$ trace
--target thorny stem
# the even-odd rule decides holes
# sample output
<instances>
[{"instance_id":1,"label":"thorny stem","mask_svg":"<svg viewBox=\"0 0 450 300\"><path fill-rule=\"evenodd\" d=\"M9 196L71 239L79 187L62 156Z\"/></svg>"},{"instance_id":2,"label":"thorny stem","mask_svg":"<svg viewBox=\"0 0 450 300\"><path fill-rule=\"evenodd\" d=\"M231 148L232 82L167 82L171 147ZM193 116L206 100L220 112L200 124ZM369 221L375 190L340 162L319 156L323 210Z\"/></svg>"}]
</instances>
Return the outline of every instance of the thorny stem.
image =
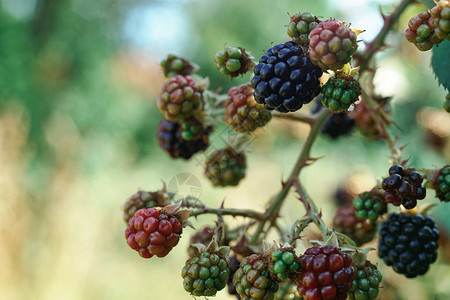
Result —
<instances>
[{"instance_id":1,"label":"thorny stem","mask_svg":"<svg viewBox=\"0 0 450 300\"><path fill-rule=\"evenodd\" d=\"M249 209L244 209L222 208L211 208L203 207L203 208L196 210L192 211L190 215L190 217L195 217L200 215L209 214L213 214L225 216L226 215L238 216L247 217L262 221L263 219L263 214Z\"/></svg>"},{"instance_id":2,"label":"thorny stem","mask_svg":"<svg viewBox=\"0 0 450 300\"><path fill-rule=\"evenodd\" d=\"M323 125L329 116L329 112L327 110L323 110L317 117L317 118L311 126L310 132L304 144L301 152L291 172L282 189L270 205L264 214L263 218L259 225L253 234L250 240L250 244L254 244L258 241L259 237L265 226L266 222L270 220L272 223L278 214L278 212L286 197L293 183L293 181L297 179L303 167L307 166L309 164L310 156L310 152L313 144L319 133Z\"/></svg>"}]
</instances>

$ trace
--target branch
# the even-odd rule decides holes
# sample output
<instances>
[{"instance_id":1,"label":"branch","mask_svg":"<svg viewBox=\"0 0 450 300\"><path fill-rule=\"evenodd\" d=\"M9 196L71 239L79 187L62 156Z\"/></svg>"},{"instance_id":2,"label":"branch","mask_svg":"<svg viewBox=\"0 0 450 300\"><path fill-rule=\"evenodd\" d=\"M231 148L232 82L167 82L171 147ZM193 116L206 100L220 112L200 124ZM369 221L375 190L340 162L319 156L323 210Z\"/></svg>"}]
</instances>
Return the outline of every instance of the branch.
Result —
<instances>
[{"instance_id":1,"label":"branch","mask_svg":"<svg viewBox=\"0 0 450 300\"><path fill-rule=\"evenodd\" d=\"M288 113L276 113L276 112L272 114L272 116L277 118L295 121L306 123L311 125L312 124L314 123L316 119L312 116L308 114L300 113L286 114Z\"/></svg>"},{"instance_id":2,"label":"branch","mask_svg":"<svg viewBox=\"0 0 450 300\"><path fill-rule=\"evenodd\" d=\"M263 214L255 211L254 210L244 209L221 208L216 208L218 209L203 207L202 209L194 210L190 215L190 217L195 217L200 215L209 214L213 214L225 216L225 215L238 216L247 217L262 221L263 219Z\"/></svg>"}]
</instances>

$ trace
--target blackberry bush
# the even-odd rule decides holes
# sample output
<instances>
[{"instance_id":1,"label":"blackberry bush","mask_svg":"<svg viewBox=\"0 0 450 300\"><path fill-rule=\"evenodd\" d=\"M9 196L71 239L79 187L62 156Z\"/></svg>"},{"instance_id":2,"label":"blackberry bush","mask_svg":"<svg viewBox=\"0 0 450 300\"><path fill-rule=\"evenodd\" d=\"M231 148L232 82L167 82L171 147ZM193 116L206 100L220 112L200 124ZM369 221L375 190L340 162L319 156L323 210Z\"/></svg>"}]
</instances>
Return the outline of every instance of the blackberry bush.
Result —
<instances>
[{"instance_id":1,"label":"blackberry bush","mask_svg":"<svg viewBox=\"0 0 450 300\"><path fill-rule=\"evenodd\" d=\"M320 84L319 79L323 72L317 67L312 64L310 59L305 51L293 42L287 42L283 44L278 44L267 50L265 55L260 58L259 62L254 69L254 76L251 82L253 87L255 88L254 97L257 102L264 105L266 109L279 111L284 113L299 110L305 104L311 102L312 99L320 93Z\"/></svg>"}]
</instances>

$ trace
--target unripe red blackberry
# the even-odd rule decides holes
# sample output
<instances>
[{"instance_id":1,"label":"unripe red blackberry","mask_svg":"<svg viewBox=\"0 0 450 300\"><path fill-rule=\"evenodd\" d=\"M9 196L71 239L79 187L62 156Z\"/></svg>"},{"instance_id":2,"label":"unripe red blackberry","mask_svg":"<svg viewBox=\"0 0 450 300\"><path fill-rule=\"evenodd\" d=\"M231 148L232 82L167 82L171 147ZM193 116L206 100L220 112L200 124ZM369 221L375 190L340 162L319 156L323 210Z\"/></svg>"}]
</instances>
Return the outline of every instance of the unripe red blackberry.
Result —
<instances>
[{"instance_id":1,"label":"unripe red blackberry","mask_svg":"<svg viewBox=\"0 0 450 300\"><path fill-rule=\"evenodd\" d=\"M353 267L355 271L356 277L352 284L352 287L349 292L347 300L370 300L374 299L378 296L379 290L379 286L382 280L382 274L378 271L376 266L372 264L367 260L364 265L354 265Z\"/></svg>"},{"instance_id":2,"label":"unripe red blackberry","mask_svg":"<svg viewBox=\"0 0 450 300\"><path fill-rule=\"evenodd\" d=\"M226 147L226 148L218 150L212 153L208 158L205 164L205 174L214 186L235 186L245 177L246 167L246 158L244 152L238 152L230 147Z\"/></svg>"},{"instance_id":3,"label":"unripe red blackberry","mask_svg":"<svg viewBox=\"0 0 450 300\"><path fill-rule=\"evenodd\" d=\"M222 75L233 78L234 77L244 74L252 69L256 65L253 61L253 57L244 49L239 47L228 47L223 50L216 53L215 60L217 68Z\"/></svg>"},{"instance_id":4,"label":"unripe red blackberry","mask_svg":"<svg viewBox=\"0 0 450 300\"><path fill-rule=\"evenodd\" d=\"M434 32L437 37L442 40L446 39L450 40L450 0L441 0L435 4L437 5L430 10L431 16L431 21L434 28Z\"/></svg>"},{"instance_id":5,"label":"unripe red blackberry","mask_svg":"<svg viewBox=\"0 0 450 300\"><path fill-rule=\"evenodd\" d=\"M355 278L355 272L351 265L352 261L351 257L335 246L328 245L326 246L315 246L306 250L304 254L300 258L303 263L304 271L301 279L298 283L298 292L306 300L323 300L327 299L345 300Z\"/></svg>"},{"instance_id":6,"label":"unripe red blackberry","mask_svg":"<svg viewBox=\"0 0 450 300\"><path fill-rule=\"evenodd\" d=\"M355 209L355 216L360 219L369 219L372 221L377 221L378 217L387 212L387 204L384 197L384 193L375 188L373 191L367 192L362 193L353 199L353 205Z\"/></svg>"},{"instance_id":7,"label":"unripe red blackberry","mask_svg":"<svg viewBox=\"0 0 450 300\"><path fill-rule=\"evenodd\" d=\"M417 200L421 200L425 198L426 194L426 190L424 186L422 186L423 176L412 168L405 169L399 165L394 165L389 170L390 176L383 179L382 186L383 190L385 190L385 200L390 203L396 206L403 205L405 208L410 209L414 208L417 204Z\"/></svg>"},{"instance_id":8,"label":"unripe red blackberry","mask_svg":"<svg viewBox=\"0 0 450 300\"><path fill-rule=\"evenodd\" d=\"M128 224L129 219L135 214L137 210L144 208L163 207L171 203L168 197L165 184L162 189L154 192L147 192L149 191L140 190L131 196L124 204L123 208L124 216L123 214L124 221Z\"/></svg>"},{"instance_id":9,"label":"unripe red blackberry","mask_svg":"<svg viewBox=\"0 0 450 300\"><path fill-rule=\"evenodd\" d=\"M316 17L310 13L306 12L301 14L295 14L290 17L290 22L287 27L288 27L287 34L292 38L294 42L302 46L308 47L309 43L308 35L321 21Z\"/></svg>"},{"instance_id":10,"label":"unripe red blackberry","mask_svg":"<svg viewBox=\"0 0 450 300\"><path fill-rule=\"evenodd\" d=\"M344 23L337 20L332 19L320 22L316 28L311 31L309 35L309 55L313 63L319 66L324 70L331 70L336 71L340 69L351 60L351 56L355 53L358 47L355 33Z\"/></svg>"},{"instance_id":11,"label":"unripe red blackberry","mask_svg":"<svg viewBox=\"0 0 450 300\"><path fill-rule=\"evenodd\" d=\"M212 131L212 127L202 128L198 137L194 137L190 140L184 140L183 135L184 129L178 121L173 122L167 120L163 120L159 123L157 135L159 146L169 154L173 158L178 158L189 159L195 154L206 149L209 144L209 135Z\"/></svg>"},{"instance_id":12,"label":"unripe red blackberry","mask_svg":"<svg viewBox=\"0 0 450 300\"><path fill-rule=\"evenodd\" d=\"M405 36L408 41L412 43L421 51L426 51L431 49L434 44L439 44L442 40L435 34L435 27L431 18L431 14L428 12L421 12L416 16L410 19L408 23L408 27L405 32Z\"/></svg>"},{"instance_id":13,"label":"unripe red blackberry","mask_svg":"<svg viewBox=\"0 0 450 300\"><path fill-rule=\"evenodd\" d=\"M361 89L359 83L354 79L352 77L341 72L338 72L334 77L330 77L326 84L322 88L322 92L323 96L321 101L322 101L323 106L329 109L334 112L345 112L349 109L351 105L357 101L359 96L361 93Z\"/></svg>"},{"instance_id":14,"label":"unripe red blackberry","mask_svg":"<svg viewBox=\"0 0 450 300\"><path fill-rule=\"evenodd\" d=\"M192 64L188 61L185 59L172 54L169 54L166 58L162 60L160 64L164 74L164 76L168 78L177 75L189 75L197 71L198 67Z\"/></svg>"},{"instance_id":15,"label":"unripe red blackberry","mask_svg":"<svg viewBox=\"0 0 450 300\"><path fill-rule=\"evenodd\" d=\"M279 249L272 252L271 257L271 266L270 270L273 276L279 281L284 281L290 278L296 278L300 274L302 270L302 266L300 261L291 247L284 247Z\"/></svg>"},{"instance_id":16,"label":"unripe red blackberry","mask_svg":"<svg viewBox=\"0 0 450 300\"><path fill-rule=\"evenodd\" d=\"M236 272L233 278L233 283L242 300L272 300L279 287L277 281L272 280L268 268L267 257L261 255L253 254L242 260L240 267Z\"/></svg>"},{"instance_id":17,"label":"unripe red blackberry","mask_svg":"<svg viewBox=\"0 0 450 300\"><path fill-rule=\"evenodd\" d=\"M356 217L355 213L355 209L351 204L350 206L339 208L335 213L333 220L333 226L335 230L346 235L350 238L355 242L358 247L373 240L376 234L376 222L369 219L360 219Z\"/></svg>"},{"instance_id":18,"label":"unripe red blackberry","mask_svg":"<svg viewBox=\"0 0 450 300\"><path fill-rule=\"evenodd\" d=\"M266 110L263 105L256 102L253 95L254 91L250 84L246 83L232 88L228 91L228 96L225 102L226 111L225 114L225 122L232 127L235 132L252 132L257 128L263 126L271 120L271 115L270 111Z\"/></svg>"},{"instance_id":19,"label":"unripe red blackberry","mask_svg":"<svg viewBox=\"0 0 450 300\"><path fill-rule=\"evenodd\" d=\"M380 230L380 236L378 250L378 254L388 266L392 266L394 271L404 275L409 278L413 278L420 275L424 275L428 271L429 267L437 258L437 252L439 235L439 231L433 219L429 217L425 217L420 214L412 215L401 213L402 214L391 213L387 220L381 223Z\"/></svg>"},{"instance_id":20,"label":"unripe red blackberry","mask_svg":"<svg viewBox=\"0 0 450 300\"><path fill-rule=\"evenodd\" d=\"M312 101L312 99L320 93L320 83L319 79L322 74L321 69L313 65L308 55L304 52L302 48L293 42L290 41L283 44L278 44L267 50L266 54L261 57L258 64L254 69L254 76L252 80L252 86L255 88L254 97L257 103L263 104L266 109L271 110L275 109L280 112L286 113L286 112L299 110L303 105Z\"/></svg>"},{"instance_id":21,"label":"unripe red blackberry","mask_svg":"<svg viewBox=\"0 0 450 300\"><path fill-rule=\"evenodd\" d=\"M158 107L166 119L172 121L183 120L193 116L195 112L202 108L203 103L202 94L203 91L199 84L190 76L177 75L168 79L164 84L157 102Z\"/></svg>"},{"instance_id":22,"label":"unripe red blackberry","mask_svg":"<svg viewBox=\"0 0 450 300\"><path fill-rule=\"evenodd\" d=\"M436 197L440 199L441 201L446 202L450 202L450 165L448 165L440 169L437 177L434 184L436 192Z\"/></svg>"},{"instance_id":23,"label":"unripe red blackberry","mask_svg":"<svg viewBox=\"0 0 450 300\"><path fill-rule=\"evenodd\" d=\"M157 207L138 210L133 217L130 218L127 229L125 231L125 237L129 246L138 252L141 257L146 258L150 258L155 255L159 257L164 257L178 244L182 231L182 227L189 214L187 210L179 210L178 206L170 205L163 208Z\"/></svg>"},{"instance_id":24,"label":"unripe red blackberry","mask_svg":"<svg viewBox=\"0 0 450 300\"><path fill-rule=\"evenodd\" d=\"M227 258L229 251L229 247L217 247L217 245L214 241L207 247L202 244L191 245L198 247L199 254L196 256L187 260L185 265L182 270L183 286L185 290L195 296L215 296L217 292L221 290L226 286L226 282L229 274ZM214 244L214 248L210 246Z\"/></svg>"}]
</instances>

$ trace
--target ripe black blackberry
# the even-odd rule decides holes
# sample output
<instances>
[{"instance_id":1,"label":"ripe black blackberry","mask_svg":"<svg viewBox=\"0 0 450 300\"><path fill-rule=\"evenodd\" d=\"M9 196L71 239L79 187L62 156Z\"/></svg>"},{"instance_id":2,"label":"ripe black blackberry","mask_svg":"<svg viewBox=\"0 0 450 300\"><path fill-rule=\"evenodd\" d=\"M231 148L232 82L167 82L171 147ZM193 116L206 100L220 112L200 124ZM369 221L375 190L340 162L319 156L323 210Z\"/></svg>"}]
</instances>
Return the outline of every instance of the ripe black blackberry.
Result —
<instances>
[{"instance_id":1,"label":"ripe black blackberry","mask_svg":"<svg viewBox=\"0 0 450 300\"><path fill-rule=\"evenodd\" d=\"M176 121L172 122L167 120L162 120L159 124L157 135L159 146L164 150L173 158L178 158L189 159L196 153L204 150L208 147L209 143L209 134L212 130L212 127L208 127L204 129L202 133L198 139L185 140L182 135L182 127L180 122Z\"/></svg>"},{"instance_id":2,"label":"ripe black blackberry","mask_svg":"<svg viewBox=\"0 0 450 300\"><path fill-rule=\"evenodd\" d=\"M439 235L438 229L433 219L429 217L425 217L421 214L411 215L403 213L399 214L391 213L386 221L382 222L380 229L380 237L379 241L378 254L388 266L392 266L394 271L404 275L409 278L413 278L419 275L424 275L428 270L430 265L436 260Z\"/></svg>"},{"instance_id":3,"label":"ripe black blackberry","mask_svg":"<svg viewBox=\"0 0 450 300\"><path fill-rule=\"evenodd\" d=\"M309 103L312 99L320 93L320 84L319 79L322 74L322 70L318 67L313 65L307 53L301 47L290 41L283 44L278 44L267 50L266 54L261 57L258 64L254 69L254 76L252 80L252 84L255 89L254 96L257 102L263 104L266 109L271 110L275 109L280 112L296 111L301 108L303 104Z\"/></svg>"},{"instance_id":4,"label":"ripe black blackberry","mask_svg":"<svg viewBox=\"0 0 450 300\"><path fill-rule=\"evenodd\" d=\"M322 129L322 133L329 136L330 138L335 139L341 136L344 136L350 133L354 127L356 121L346 113L335 113L326 121Z\"/></svg>"},{"instance_id":5,"label":"ripe black blackberry","mask_svg":"<svg viewBox=\"0 0 450 300\"><path fill-rule=\"evenodd\" d=\"M383 190L385 190L385 197L386 201L396 206L403 205L405 208L410 209L414 208L417 204L417 200L421 200L425 198L426 194L426 190L425 187L421 185L423 181L423 176L412 168L405 169L399 165L394 165L389 170L390 176L383 179L382 186Z\"/></svg>"}]
</instances>

